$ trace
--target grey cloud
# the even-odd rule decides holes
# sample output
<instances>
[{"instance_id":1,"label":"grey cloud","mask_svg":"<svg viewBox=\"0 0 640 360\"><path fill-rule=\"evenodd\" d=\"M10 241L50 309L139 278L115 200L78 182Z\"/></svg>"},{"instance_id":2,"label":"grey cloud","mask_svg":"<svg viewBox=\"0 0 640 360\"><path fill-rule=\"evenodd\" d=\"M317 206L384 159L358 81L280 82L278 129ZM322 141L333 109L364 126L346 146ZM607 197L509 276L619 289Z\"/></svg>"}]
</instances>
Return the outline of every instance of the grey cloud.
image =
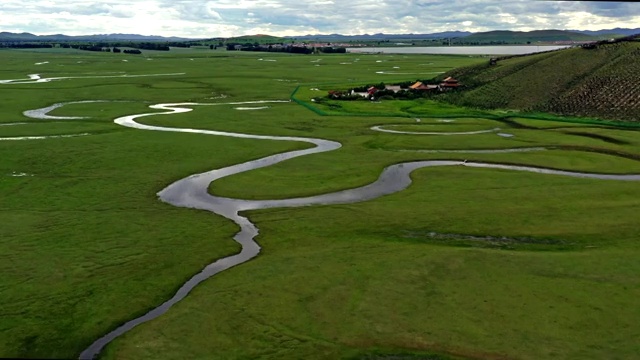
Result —
<instances>
[{"instance_id":1,"label":"grey cloud","mask_svg":"<svg viewBox=\"0 0 640 360\"><path fill-rule=\"evenodd\" d=\"M640 16L640 3L626 3L604 2L595 2L591 3L584 4L585 10L591 13L602 16L607 17L611 17L615 18L619 17Z\"/></svg>"},{"instance_id":2,"label":"grey cloud","mask_svg":"<svg viewBox=\"0 0 640 360\"><path fill-rule=\"evenodd\" d=\"M0 5L0 15L5 23L14 28L21 27L23 31L35 31L46 28L51 32L70 27L93 29L98 25L90 19L103 19L101 26L109 26L109 19L120 20L121 27L129 17L132 28L141 26L141 19L158 19L158 23L148 25L167 35L212 36L228 36L251 32L255 29L264 29L277 32L318 33L340 33L349 34L364 33L433 32L451 30L481 31L495 29L510 29L517 30L539 28L567 28L568 24L605 24L625 21L632 23L640 17L640 3L614 4L610 3L571 1L491 0L322 0L312 1L290 0L114 0L100 1L78 0L71 2L36 0L1 0ZM35 23L29 19L51 14L73 19L73 23L63 24L62 20L50 20ZM575 22L576 13L583 17L592 15L594 19ZM218 34L213 31L233 31L237 34ZM110 32L114 29L104 28L101 32ZM167 33L182 29L183 33Z\"/></svg>"}]
</instances>

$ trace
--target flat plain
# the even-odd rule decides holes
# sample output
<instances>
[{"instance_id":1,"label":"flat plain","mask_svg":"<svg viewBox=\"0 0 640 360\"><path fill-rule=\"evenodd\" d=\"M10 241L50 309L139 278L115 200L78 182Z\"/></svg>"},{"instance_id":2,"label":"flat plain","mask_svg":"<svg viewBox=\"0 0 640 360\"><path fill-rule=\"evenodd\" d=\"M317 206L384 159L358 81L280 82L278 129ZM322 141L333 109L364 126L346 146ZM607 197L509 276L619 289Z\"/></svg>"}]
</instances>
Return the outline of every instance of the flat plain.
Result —
<instances>
[{"instance_id":1,"label":"flat plain","mask_svg":"<svg viewBox=\"0 0 640 360\"><path fill-rule=\"evenodd\" d=\"M233 239L236 225L208 212L173 207L158 200L156 193L172 182L190 175L308 146L304 143L126 129L112 122L118 116L152 112L147 106L159 103L226 103L216 107L196 107L189 113L143 118L144 124L256 134L321 138L341 142L339 150L302 157L222 179L209 186L212 194L243 199L279 199L328 193L369 184L389 165L418 160L451 160L511 164L602 174L640 174L640 138L636 129L533 118L526 114L461 108L425 100L409 102L351 102L323 108L310 100L337 86L425 79L461 66L483 63L487 58L454 56L354 55L294 55L181 49L134 56L53 49L46 51L0 51L0 79L66 78L39 83L1 84L0 138L50 136L44 139L0 141L0 357L72 358L105 333L164 302L188 279L214 260L240 251ZM101 357L108 359L298 359L395 359L400 358L539 359L632 358L640 354L640 319L639 238L636 214L640 206L638 182L579 178L495 169L452 166L415 170L411 187L403 191L362 203L253 211L245 214L260 228L261 255L205 281L164 316L136 328L108 345ZM48 113L52 117L88 117L84 119L32 119L22 112L85 99L108 102L67 104ZM375 126L409 132L464 132L500 129L488 133L446 136L379 132ZM293 92L296 101L263 106L231 104L248 101L289 100ZM522 150L490 153L485 150Z\"/></svg>"}]
</instances>

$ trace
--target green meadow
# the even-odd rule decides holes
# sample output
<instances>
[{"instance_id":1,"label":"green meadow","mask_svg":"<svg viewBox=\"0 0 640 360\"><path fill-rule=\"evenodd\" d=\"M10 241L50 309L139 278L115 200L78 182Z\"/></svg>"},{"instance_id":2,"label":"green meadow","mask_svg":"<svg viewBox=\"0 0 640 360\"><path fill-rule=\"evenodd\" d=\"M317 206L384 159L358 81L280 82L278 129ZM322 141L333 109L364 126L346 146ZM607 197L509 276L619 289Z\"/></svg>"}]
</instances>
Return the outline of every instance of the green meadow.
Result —
<instances>
[{"instance_id":1,"label":"green meadow","mask_svg":"<svg viewBox=\"0 0 640 360\"><path fill-rule=\"evenodd\" d=\"M267 135L321 138L341 142L342 149L302 157L221 179L209 185L211 194L241 199L278 199L322 194L370 184L388 165L417 160L459 160L522 165L592 173L640 174L640 130L594 119L566 118L544 114L462 108L429 100L366 102L312 102L329 90L372 83L427 79L451 70L488 61L481 57L417 55L298 55L190 49L132 55L49 49L45 51L0 49L0 358L75 358L97 338L168 300L185 281L217 259L237 253L241 247L232 240L238 226L224 218L204 211L174 207L159 201L156 193L176 180L198 173L311 146L301 142L261 140L131 129L112 123L119 116L155 112L149 105L180 102L221 103L180 114L144 117L142 124ZM415 170L410 188L375 200L352 204L262 210L243 213L257 225L262 252L256 258L210 278L160 318L141 325L107 345L100 359L628 359L640 355L640 327L639 232L635 215L640 207L638 182L576 178L504 170L449 166ZM22 113L60 103L99 99L105 102L67 104L47 115L86 119L31 119ZM26 79L33 73L43 78L70 78L41 83L3 84L1 80ZM263 107L230 102L294 99L248 111L242 107ZM419 133L497 130L483 134L439 136ZM488 153L464 150L526 149L533 151ZM374 130L375 126L414 134L387 133ZM27 140L1 140L25 136L50 138Z\"/></svg>"}]
</instances>

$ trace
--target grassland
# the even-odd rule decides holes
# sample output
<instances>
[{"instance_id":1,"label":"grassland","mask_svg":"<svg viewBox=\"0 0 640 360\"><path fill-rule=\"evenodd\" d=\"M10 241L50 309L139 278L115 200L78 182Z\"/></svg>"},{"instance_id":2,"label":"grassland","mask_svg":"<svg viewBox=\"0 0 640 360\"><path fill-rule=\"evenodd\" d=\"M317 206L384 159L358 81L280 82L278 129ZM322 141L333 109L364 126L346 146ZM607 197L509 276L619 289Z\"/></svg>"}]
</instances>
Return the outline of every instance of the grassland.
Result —
<instances>
[{"instance_id":1,"label":"grassland","mask_svg":"<svg viewBox=\"0 0 640 360\"><path fill-rule=\"evenodd\" d=\"M392 354L437 355L443 358L629 358L640 352L637 299L640 295L638 233L633 212L640 206L637 184L457 167L419 170L413 174L413 185L405 191L361 204L253 211L247 215L260 227L261 256L207 281L163 317L138 327L108 346L103 358L126 359L367 358ZM123 128L111 123L117 116L151 111L146 106L161 102L223 102L253 100L285 100L300 84L300 93L337 84L401 80L485 61L466 57L366 55L299 56L194 50L129 57L71 51L0 51L0 79L26 78L26 74L86 77L40 84L2 85L2 123L29 122L0 128L0 136L92 133L82 138L0 142L0 299L0 357L71 358L104 333L164 301L190 276L215 259L237 252L238 246L230 240L236 229L231 223L205 212L175 208L157 201L155 193L168 184L188 175L306 146L300 143L250 140L192 134L159 133ZM606 173L640 173L640 141L635 130L521 118L427 101L396 117L373 116L349 116L349 112L367 110L346 108L325 117L293 102L258 111L238 111L234 105L200 108L186 114L145 118L143 123L250 133L324 138L342 142L341 150L296 159L217 181L210 190L219 195L244 198L281 198L323 193L363 185L375 180L384 166L404 161L427 159L467 159ZM456 117L457 123L432 125L438 131L500 127L516 136L504 139L493 134L449 137L379 133L369 128L393 123L413 132L429 127L427 119ZM25 118L21 112L63 101L110 100L119 102L71 104L50 113L57 116L90 116L88 120L50 121ZM549 146L546 152L479 154L419 152L426 149L480 149ZM141 78L90 78L115 72L133 74L186 73L174 76ZM378 74L398 66L410 75ZM475 240L468 235L506 238L500 241ZM393 116L401 105L381 103ZM34 176L13 177L14 171ZM412 117L424 117L420 125Z\"/></svg>"}]
</instances>

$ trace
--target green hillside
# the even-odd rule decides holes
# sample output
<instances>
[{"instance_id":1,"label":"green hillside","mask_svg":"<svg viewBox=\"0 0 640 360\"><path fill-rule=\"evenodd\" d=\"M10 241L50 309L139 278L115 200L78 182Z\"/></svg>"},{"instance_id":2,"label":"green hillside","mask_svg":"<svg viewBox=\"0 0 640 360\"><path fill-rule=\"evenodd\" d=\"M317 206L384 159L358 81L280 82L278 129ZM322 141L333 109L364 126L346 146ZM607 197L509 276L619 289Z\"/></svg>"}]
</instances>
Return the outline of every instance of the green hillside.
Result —
<instances>
[{"instance_id":1,"label":"green hillside","mask_svg":"<svg viewBox=\"0 0 640 360\"><path fill-rule=\"evenodd\" d=\"M244 36L234 37L226 39L226 43L250 43L267 44L282 43L287 41L286 39L269 35L246 35Z\"/></svg>"},{"instance_id":2,"label":"green hillside","mask_svg":"<svg viewBox=\"0 0 640 360\"><path fill-rule=\"evenodd\" d=\"M535 31L526 32L516 31L493 31L476 33L460 39L459 40L467 43L472 42L486 43L490 42L503 43L524 43L529 42L533 43L538 42L573 41L592 41L601 39L602 36L598 37L569 31L557 30L537 30ZM611 37L611 35L606 36Z\"/></svg>"},{"instance_id":3,"label":"green hillside","mask_svg":"<svg viewBox=\"0 0 640 360\"><path fill-rule=\"evenodd\" d=\"M464 84L466 89L459 92L443 95L444 100L461 105L482 108L498 108L548 112L566 115L593 117L618 120L639 121L640 112L640 42L620 42L620 43L601 45L594 49L575 48L554 52L500 60L494 65L486 64L454 70L445 75L456 77Z\"/></svg>"},{"instance_id":4,"label":"green hillside","mask_svg":"<svg viewBox=\"0 0 640 360\"><path fill-rule=\"evenodd\" d=\"M5 41L26 41L33 40L37 39L37 36L33 35L34 34L23 32L25 33L23 33L22 33L0 32L0 40Z\"/></svg>"}]
</instances>

